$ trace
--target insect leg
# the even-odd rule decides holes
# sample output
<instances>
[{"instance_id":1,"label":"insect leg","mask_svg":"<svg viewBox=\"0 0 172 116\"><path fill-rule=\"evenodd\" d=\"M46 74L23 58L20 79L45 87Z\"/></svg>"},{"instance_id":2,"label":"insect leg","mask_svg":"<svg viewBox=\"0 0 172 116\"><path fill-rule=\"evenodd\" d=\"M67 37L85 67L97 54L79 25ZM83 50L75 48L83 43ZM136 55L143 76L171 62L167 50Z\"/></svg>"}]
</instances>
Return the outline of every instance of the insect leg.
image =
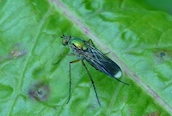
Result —
<instances>
[{"instance_id":1,"label":"insect leg","mask_svg":"<svg viewBox=\"0 0 172 116\"><path fill-rule=\"evenodd\" d=\"M87 44L92 45L94 48L95 46L90 38L87 42Z\"/></svg>"},{"instance_id":2,"label":"insect leg","mask_svg":"<svg viewBox=\"0 0 172 116\"><path fill-rule=\"evenodd\" d=\"M96 48L91 39L90 39L86 42L90 45L91 45ZM106 53L102 53L105 55L109 54L110 52L110 51Z\"/></svg>"},{"instance_id":3,"label":"insect leg","mask_svg":"<svg viewBox=\"0 0 172 116\"><path fill-rule=\"evenodd\" d=\"M54 65L58 64L61 60L60 60L62 56L66 56L66 55L70 56L74 56L76 54L70 53L72 54L62 54L58 57L60 57L58 61L56 63L52 63L52 65Z\"/></svg>"},{"instance_id":4,"label":"insect leg","mask_svg":"<svg viewBox=\"0 0 172 116\"><path fill-rule=\"evenodd\" d=\"M117 78L115 78L116 80L120 82L129 86L130 84L127 83L122 81Z\"/></svg>"},{"instance_id":5,"label":"insect leg","mask_svg":"<svg viewBox=\"0 0 172 116\"><path fill-rule=\"evenodd\" d=\"M82 64L83 64L88 74L90 79L95 92L97 100L99 105L101 106L98 96L97 91L96 93L96 89L94 83L94 82L91 75L88 70L88 69L85 64L83 60L82 59Z\"/></svg>"},{"instance_id":6,"label":"insect leg","mask_svg":"<svg viewBox=\"0 0 172 116\"><path fill-rule=\"evenodd\" d=\"M75 61L71 61L69 64L69 95L67 103L70 101L71 93L71 64L74 63L81 61L79 60L73 60Z\"/></svg>"}]
</instances>

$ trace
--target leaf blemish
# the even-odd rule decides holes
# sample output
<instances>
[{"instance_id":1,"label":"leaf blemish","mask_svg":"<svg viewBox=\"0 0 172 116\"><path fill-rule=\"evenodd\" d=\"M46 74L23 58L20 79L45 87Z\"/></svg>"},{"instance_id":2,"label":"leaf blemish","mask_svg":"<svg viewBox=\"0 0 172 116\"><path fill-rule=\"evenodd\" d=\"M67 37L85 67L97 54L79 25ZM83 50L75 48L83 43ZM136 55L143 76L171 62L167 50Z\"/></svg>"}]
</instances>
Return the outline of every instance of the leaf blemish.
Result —
<instances>
[{"instance_id":1,"label":"leaf blemish","mask_svg":"<svg viewBox=\"0 0 172 116\"><path fill-rule=\"evenodd\" d=\"M48 84L41 82L37 84L36 84L30 89L28 93L30 97L36 99L34 100L43 101L47 101L50 93L50 89Z\"/></svg>"},{"instance_id":2,"label":"leaf blemish","mask_svg":"<svg viewBox=\"0 0 172 116\"><path fill-rule=\"evenodd\" d=\"M161 63L167 60L170 60L172 56L172 55L171 51L167 50L159 50L154 52L154 57L157 63Z\"/></svg>"},{"instance_id":3,"label":"leaf blemish","mask_svg":"<svg viewBox=\"0 0 172 116\"><path fill-rule=\"evenodd\" d=\"M14 45L9 51L9 52L5 57L5 59L9 59L9 60L13 59L18 58L25 55L26 53L26 49L25 51L24 45L21 44L21 43L18 43L14 44Z\"/></svg>"}]
</instances>

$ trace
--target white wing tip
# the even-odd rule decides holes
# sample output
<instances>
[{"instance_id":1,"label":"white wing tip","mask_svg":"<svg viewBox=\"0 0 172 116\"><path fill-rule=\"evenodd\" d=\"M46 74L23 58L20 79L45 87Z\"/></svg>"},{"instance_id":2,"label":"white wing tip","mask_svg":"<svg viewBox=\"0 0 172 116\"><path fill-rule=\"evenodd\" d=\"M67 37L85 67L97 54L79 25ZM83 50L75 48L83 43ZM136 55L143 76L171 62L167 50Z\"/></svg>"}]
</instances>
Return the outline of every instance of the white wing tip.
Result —
<instances>
[{"instance_id":1,"label":"white wing tip","mask_svg":"<svg viewBox=\"0 0 172 116\"><path fill-rule=\"evenodd\" d=\"M116 78L120 78L122 76L122 72L120 71L119 71L113 76Z\"/></svg>"}]
</instances>

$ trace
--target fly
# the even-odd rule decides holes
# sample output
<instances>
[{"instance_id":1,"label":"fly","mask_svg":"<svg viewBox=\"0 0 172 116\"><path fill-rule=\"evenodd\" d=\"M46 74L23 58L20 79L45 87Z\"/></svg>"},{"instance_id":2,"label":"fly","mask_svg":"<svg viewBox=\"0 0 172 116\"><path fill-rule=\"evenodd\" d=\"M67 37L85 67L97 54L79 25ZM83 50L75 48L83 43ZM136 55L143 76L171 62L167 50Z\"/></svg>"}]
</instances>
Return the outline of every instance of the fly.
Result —
<instances>
[{"instance_id":1,"label":"fly","mask_svg":"<svg viewBox=\"0 0 172 116\"><path fill-rule=\"evenodd\" d=\"M81 61L87 72L90 79L95 92L96 97L99 104L101 107L100 101L98 97L98 95L96 91L96 86L95 88L94 82L91 75L88 70L88 69L85 64L84 61L85 60L92 66L97 70L106 74L111 77L116 79L118 81L123 83L127 85L130 85L126 83L118 79L118 78L122 76L122 72L121 69L116 63L106 56L106 55L96 48L91 40L91 39L87 41L81 39L76 37L62 35L61 38L63 38L63 42L62 42L64 46L68 46L72 52L72 54L76 56L77 58L77 60L71 61L69 64L69 97L67 103L70 101L71 93L71 64L76 62Z\"/></svg>"}]
</instances>

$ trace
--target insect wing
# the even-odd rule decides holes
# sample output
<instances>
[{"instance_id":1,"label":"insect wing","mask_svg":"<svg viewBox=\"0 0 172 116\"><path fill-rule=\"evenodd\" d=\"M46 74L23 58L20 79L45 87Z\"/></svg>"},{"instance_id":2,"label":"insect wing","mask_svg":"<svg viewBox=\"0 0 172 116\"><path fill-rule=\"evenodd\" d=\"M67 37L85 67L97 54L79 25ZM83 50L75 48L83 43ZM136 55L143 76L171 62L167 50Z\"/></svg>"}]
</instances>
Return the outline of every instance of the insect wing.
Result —
<instances>
[{"instance_id":1,"label":"insect wing","mask_svg":"<svg viewBox=\"0 0 172 116\"><path fill-rule=\"evenodd\" d=\"M88 52L90 55L89 59L86 55L85 57L86 61L96 69L100 71L105 73L111 77L119 78L122 74L120 67L113 61L104 54L97 49L91 45L88 48Z\"/></svg>"}]
</instances>

